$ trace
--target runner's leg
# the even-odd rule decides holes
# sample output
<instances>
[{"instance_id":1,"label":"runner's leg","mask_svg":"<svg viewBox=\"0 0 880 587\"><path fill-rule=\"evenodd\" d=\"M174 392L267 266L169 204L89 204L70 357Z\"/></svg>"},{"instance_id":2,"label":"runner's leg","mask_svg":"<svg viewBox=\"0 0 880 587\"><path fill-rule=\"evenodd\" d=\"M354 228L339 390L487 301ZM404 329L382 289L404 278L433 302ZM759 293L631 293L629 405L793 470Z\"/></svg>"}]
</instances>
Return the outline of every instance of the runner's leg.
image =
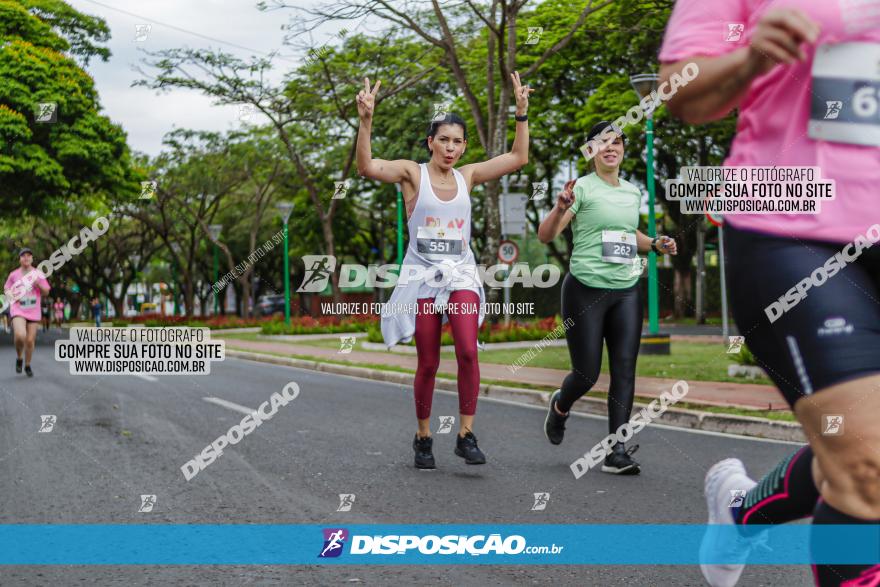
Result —
<instances>
[{"instance_id":1,"label":"runner's leg","mask_svg":"<svg viewBox=\"0 0 880 587\"><path fill-rule=\"evenodd\" d=\"M14 343L18 359L22 359L23 352L25 348L27 339L27 322L25 318L16 316L12 318L12 325L14 337Z\"/></svg>"},{"instance_id":2,"label":"runner's leg","mask_svg":"<svg viewBox=\"0 0 880 587\"><path fill-rule=\"evenodd\" d=\"M594 386L599 374L601 363L605 314L611 293L607 290L590 288L582 284L572 274L567 274L563 281L561 310L563 319L573 324L566 330L566 336L572 369L563 381L557 405L558 411L564 413L569 411L574 403Z\"/></svg>"},{"instance_id":3,"label":"runner's leg","mask_svg":"<svg viewBox=\"0 0 880 587\"><path fill-rule=\"evenodd\" d=\"M822 243L794 241L731 229L726 235L731 246L730 267L732 283L750 283L748 295L742 295L733 303L736 322L757 360L791 404L810 444L786 458L756 486L747 492L742 507L733 509L733 522L746 525L779 523L814 515L814 524L877 523L880 518L880 433L875 420L880 411L880 366L877 327L880 320L878 276L880 263L877 250L870 251L813 290L771 324L764 309L780 295L821 266L843 247ZM871 565L815 565L814 570L819 586L840 585L845 580L860 577ZM841 434L826 434L824 428L827 415L843 415ZM735 474L741 482L748 482L740 465Z\"/></svg>"},{"instance_id":4,"label":"runner's leg","mask_svg":"<svg viewBox=\"0 0 880 587\"><path fill-rule=\"evenodd\" d=\"M453 292L450 296L449 301L453 308L458 308L458 312L447 314L452 331L454 341L457 365L460 423L460 437L472 429L473 419L476 411L480 380L479 367L477 353L477 335L479 320L479 295L475 292L462 290Z\"/></svg>"},{"instance_id":5,"label":"runner's leg","mask_svg":"<svg viewBox=\"0 0 880 587\"><path fill-rule=\"evenodd\" d=\"M643 314L639 289L637 285L622 293L617 302L608 309L604 325L604 335L608 346L610 381L608 400L609 433L615 433L621 426L629 421L634 399L636 365L640 344Z\"/></svg>"},{"instance_id":6,"label":"runner's leg","mask_svg":"<svg viewBox=\"0 0 880 587\"><path fill-rule=\"evenodd\" d=\"M34 349L39 324L35 322L27 322L26 329L25 362L26 366L30 365Z\"/></svg>"},{"instance_id":7,"label":"runner's leg","mask_svg":"<svg viewBox=\"0 0 880 587\"><path fill-rule=\"evenodd\" d=\"M436 373L439 367L439 360L441 332L441 315L431 311L434 298L420 298L418 302L419 311L416 317L414 340L416 344L417 354L417 368L414 380L414 395L420 438L430 436L430 418L434 386Z\"/></svg>"}]
</instances>

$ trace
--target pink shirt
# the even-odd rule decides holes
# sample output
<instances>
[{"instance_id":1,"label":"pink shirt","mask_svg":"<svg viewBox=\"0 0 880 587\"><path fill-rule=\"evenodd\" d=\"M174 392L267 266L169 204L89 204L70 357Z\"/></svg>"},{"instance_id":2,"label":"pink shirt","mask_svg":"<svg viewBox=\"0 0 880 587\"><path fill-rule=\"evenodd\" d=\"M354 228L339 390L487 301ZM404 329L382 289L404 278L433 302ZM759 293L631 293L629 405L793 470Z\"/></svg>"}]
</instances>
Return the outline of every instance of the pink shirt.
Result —
<instances>
[{"instance_id":1,"label":"pink shirt","mask_svg":"<svg viewBox=\"0 0 880 587\"><path fill-rule=\"evenodd\" d=\"M41 291L37 284L50 288L48 281L40 271L34 268L25 277L20 267L11 272L3 288L8 300L16 300L10 304L10 317L22 316L29 321L41 321Z\"/></svg>"},{"instance_id":2,"label":"pink shirt","mask_svg":"<svg viewBox=\"0 0 880 587\"><path fill-rule=\"evenodd\" d=\"M793 238L806 238L839 242L850 242L880 218L880 148L812 139L807 134L811 97L811 72L816 45L803 45L808 58L805 62L778 66L753 81L740 106L736 135L725 166L820 166L823 177L836 180L835 200L822 200L820 214L727 215L724 220L737 227ZM677 0L667 28L660 56L661 62L673 62L695 56L717 56L747 45L760 17L769 9L798 8L819 24L821 31L817 45L856 41L880 43L880 0ZM740 39L735 41L736 29L731 34L729 24L744 23Z\"/></svg>"}]
</instances>

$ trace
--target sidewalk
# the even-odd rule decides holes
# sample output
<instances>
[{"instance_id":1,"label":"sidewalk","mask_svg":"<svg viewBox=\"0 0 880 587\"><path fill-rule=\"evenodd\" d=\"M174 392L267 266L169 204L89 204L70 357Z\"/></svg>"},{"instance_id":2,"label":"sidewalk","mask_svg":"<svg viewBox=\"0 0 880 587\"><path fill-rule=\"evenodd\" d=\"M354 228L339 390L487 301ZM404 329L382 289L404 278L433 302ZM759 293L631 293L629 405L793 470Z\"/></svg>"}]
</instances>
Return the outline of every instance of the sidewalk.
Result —
<instances>
[{"instance_id":1,"label":"sidewalk","mask_svg":"<svg viewBox=\"0 0 880 587\"><path fill-rule=\"evenodd\" d=\"M684 401L695 404L748 409L773 410L787 409L788 405L773 386L743 383L688 381L689 391ZM355 351L344 355L333 349L279 342L250 341L234 339L226 339L226 348L255 352L271 353L285 355L303 355L330 360L398 367L415 371L417 364L417 357L386 353ZM568 372L562 370L530 367L521 367L514 373L505 365L487 363L480 361L480 379L502 381L512 386L521 383L557 389ZM636 396L653 398L670 389L676 380L646 377L638 377L636 381ZM454 377L457 370L456 360L441 359L439 373L447 373ZM607 392L609 383L608 374L601 374L593 390ZM555 349L548 349L543 352L560 352ZM215 337L222 338L222 333L216 333Z\"/></svg>"}]
</instances>

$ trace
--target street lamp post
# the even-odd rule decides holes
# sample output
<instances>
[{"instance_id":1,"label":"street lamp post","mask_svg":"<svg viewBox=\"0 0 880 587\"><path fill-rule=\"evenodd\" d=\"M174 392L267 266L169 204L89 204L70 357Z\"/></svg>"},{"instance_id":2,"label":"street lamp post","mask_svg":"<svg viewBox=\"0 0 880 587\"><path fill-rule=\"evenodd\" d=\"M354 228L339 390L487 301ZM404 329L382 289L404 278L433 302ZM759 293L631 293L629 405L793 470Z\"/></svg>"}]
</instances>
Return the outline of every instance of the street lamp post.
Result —
<instances>
[{"instance_id":1,"label":"street lamp post","mask_svg":"<svg viewBox=\"0 0 880 587\"><path fill-rule=\"evenodd\" d=\"M138 285L138 281L139 271L141 256L136 254L130 256L130 262L133 274L133 278L135 289L135 303L131 305L137 307ZM128 300L128 291L123 292L124 300Z\"/></svg>"},{"instance_id":2,"label":"street lamp post","mask_svg":"<svg viewBox=\"0 0 880 587\"><path fill-rule=\"evenodd\" d=\"M276 205L283 223L284 268L283 269L284 290L285 294L285 325L290 326L290 294L289 271L288 227L288 223L289 217L293 209L293 204L289 202L279 202Z\"/></svg>"},{"instance_id":3,"label":"street lamp post","mask_svg":"<svg viewBox=\"0 0 880 587\"><path fill-rule=\"evenodd\" d=\"M404 255L403 243L404 241L403 231L404 221L404 203L402 191L402 187L400 183L395 183L397 194L396 205L397 215L397 260L398 270L400 270L400 266L402 266Z\"/></svg>"},{"instance_id":4,"label":"street lamp post","mask_svg":"<svg viewBox=\"0 0 880 587\"><path fill-rule=\"evenodd\" d=\"M180 243L174 242L170 245L173 252L171 267L172 275L172 284L173 308L173 315L176 316L179 314L179 285L177 272L178 260L178 256L181 251Z\"/></svg>"},{"instance_id":5,"label":"street lamp post","mask_svg":"<svg viewBox=\"0 0 880 587\"><path fill-rule=\"evenodd\" d=\"M213 224L208 226L210 237L213 243L213 259L214 281L215 285L219 280L219 255L217 242L219 238L222 229L222 225L218 224ZM219 297L216 291L213 293L214 301L214 314L215 316L219 314Z\"/></svg>"},{"instance_id":6,"label":"street lamp post","mask_svg":"<svg viewBox=\"0 0 880 587\"><path fill-rule=\"evenodd\" d=\"M106 279L108 290L112 291L113 285L111 281L113 271L112 267L105 267L104 272ZM105 316L109 317L109 297L105 292L105 298L103 310ZM96 297L100 298L100 294Z\"/></svg>"},{"instance_id":7,"label":"street lamp post","mask_svg":"<svg viewBox=\"0 0 880 587\"><path fill-rule=\"evenodd\" d=\"M648 336L642 336L642 351L646 354L670 354L668 335L659 334L658 307L658 283L656 254L652 249L648 254L648 294L649 328ZM658 104L654 101L646 113L646 156L648 199L648 236L652 239L656 237L654 163L654 135L653 112ZM631 85L642 100L657 90L659 76L655 74L638 74L630 77Z\"/></svg>"}]
</instances>

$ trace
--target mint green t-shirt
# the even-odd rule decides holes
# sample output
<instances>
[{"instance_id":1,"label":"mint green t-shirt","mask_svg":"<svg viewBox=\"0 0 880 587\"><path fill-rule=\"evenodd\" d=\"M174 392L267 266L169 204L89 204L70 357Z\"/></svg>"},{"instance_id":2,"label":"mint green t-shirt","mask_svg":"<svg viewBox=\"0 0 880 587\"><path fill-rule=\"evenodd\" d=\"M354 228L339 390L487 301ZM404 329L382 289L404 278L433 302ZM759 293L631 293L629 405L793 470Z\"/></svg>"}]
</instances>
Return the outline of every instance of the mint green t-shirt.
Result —
<instances>
[{"instance_id":1,"label":"mint green t-shirt","mask_svg":"<svg viewBox=\"0 0 880 587\"><path fill-rule=\"evenodd\" d=\"M632 262L639 263L635 239L639 220L640 192L636 186L621 178L619 188L608 184L594 172L577 180L573 189L575 201L570 209L575 216L571 220L574 244L570 262L570 271L582 284L596 288L619 289L631 287L638 281L639 273Z\"/></svg>"}]
</instances>

